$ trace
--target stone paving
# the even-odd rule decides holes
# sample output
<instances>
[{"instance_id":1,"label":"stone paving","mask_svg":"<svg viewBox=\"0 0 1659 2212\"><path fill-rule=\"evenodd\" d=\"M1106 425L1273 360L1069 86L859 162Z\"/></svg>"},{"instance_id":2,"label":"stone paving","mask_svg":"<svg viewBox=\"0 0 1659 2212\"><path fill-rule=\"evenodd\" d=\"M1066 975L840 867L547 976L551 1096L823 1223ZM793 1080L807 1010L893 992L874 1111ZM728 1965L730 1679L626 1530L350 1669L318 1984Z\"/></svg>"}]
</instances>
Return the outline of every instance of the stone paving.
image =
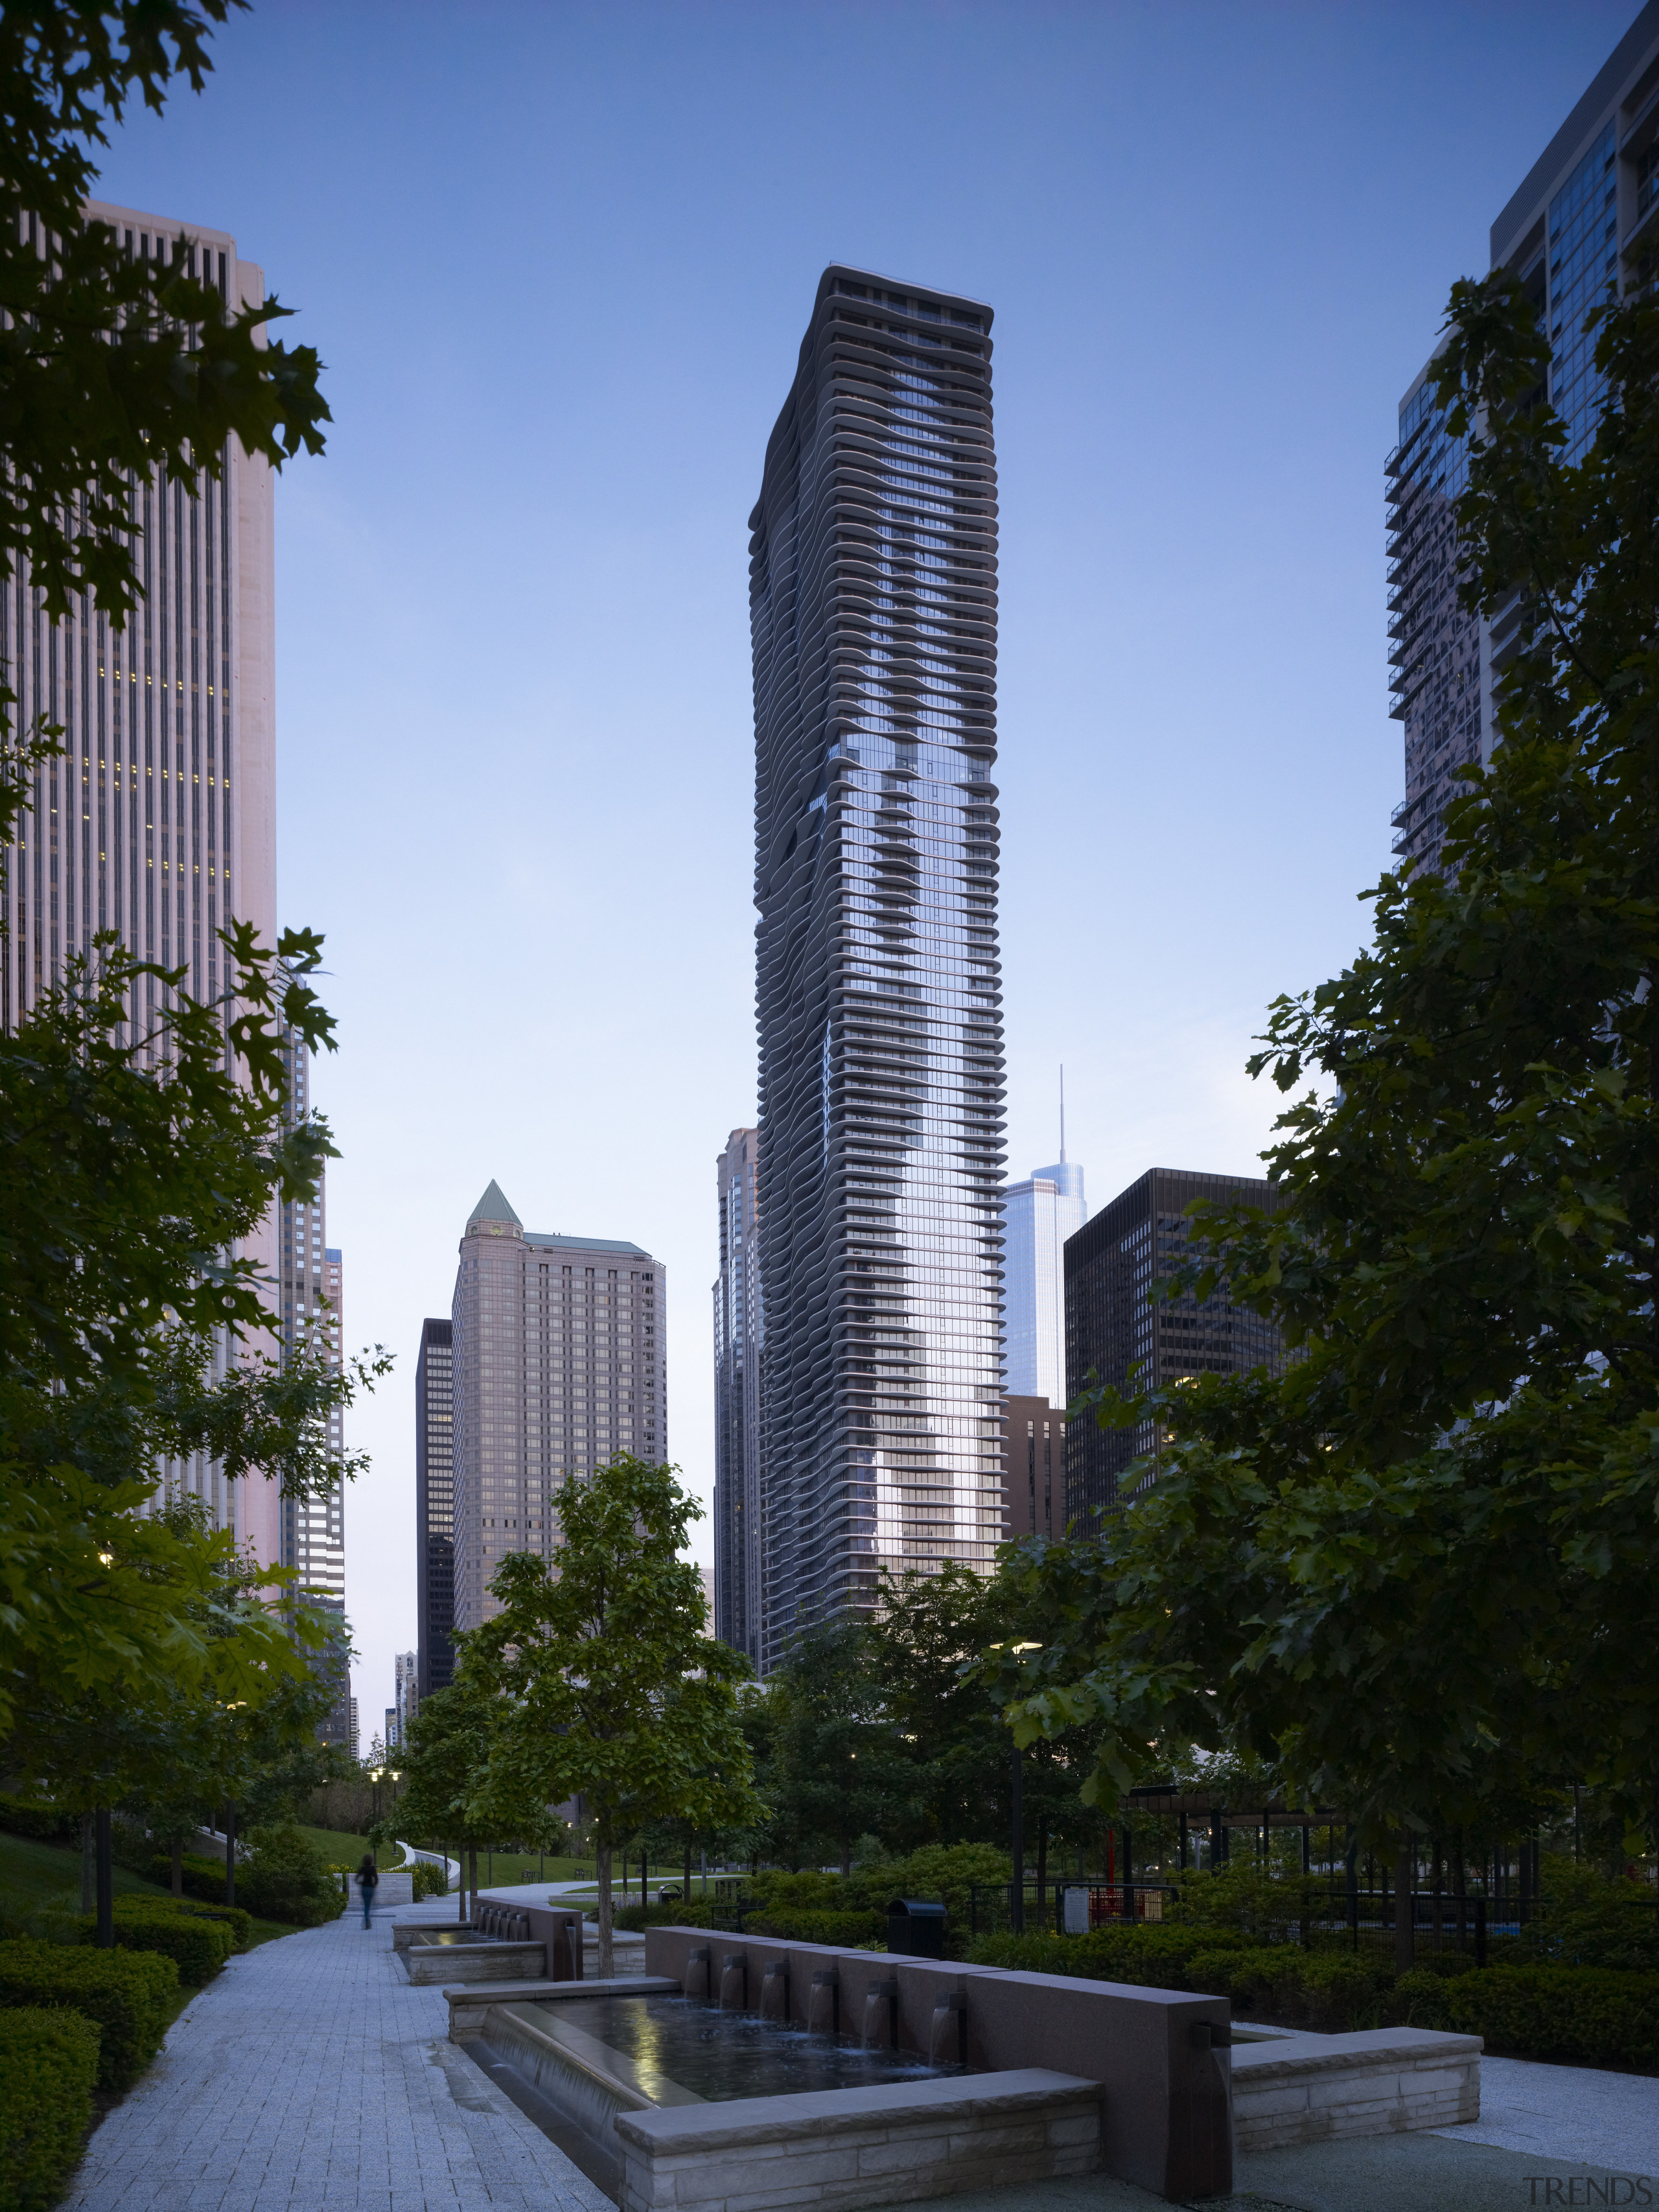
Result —
<instances>
[{"instance_id":1,"label":"stone paving","mask_svg":"<svg viewBox=\"0 0 1659 2212\"><path fill-rule=\"evenodd\" d=\"M384 1906L365 1932L359 1909L322 1929L293 1935L234 1960L179 2017L155 2068L94 2134L64 2212L612 2212L610 2201L447 2039L447 2011L440 1988L410 1985L391 1952L392 1907ZM1489 2058L1483 2065L1483 2119L1440 2133L1310 2145L1239 2159L1236 2196L1206 2212L1516 2212L1530 2202L1644 2202L1608 2191L1609 2173L1650 2176L1648 2201L1659 2203L1659 2086L1650 2078ZM965 2212L1149 2212L1158 2200L1098 2175L949 2200ZM437 1899L394 1915L441 1923L454 1917L455 1899Z\"/></svg>"},{"instance_id":2,"label":"stone paving","mask_svg":"<svg viewBox=\"0 0 1659 2212\"><path fill-rule=\"evenodd\" d=\"M379 1910L366 1932L358 1910L327 1926L270 1942L231 1962L181 2014L153 2069L96 2131L65 2202L67 2212L610 2212L610 2200L501 2094L465 2054L447 2040L448 2012L440 1989L410 1985L391 1950L392 1910ZM454 1902L438 1899L395 1917L448 1919Z\"/></svg>"}]
</instances>

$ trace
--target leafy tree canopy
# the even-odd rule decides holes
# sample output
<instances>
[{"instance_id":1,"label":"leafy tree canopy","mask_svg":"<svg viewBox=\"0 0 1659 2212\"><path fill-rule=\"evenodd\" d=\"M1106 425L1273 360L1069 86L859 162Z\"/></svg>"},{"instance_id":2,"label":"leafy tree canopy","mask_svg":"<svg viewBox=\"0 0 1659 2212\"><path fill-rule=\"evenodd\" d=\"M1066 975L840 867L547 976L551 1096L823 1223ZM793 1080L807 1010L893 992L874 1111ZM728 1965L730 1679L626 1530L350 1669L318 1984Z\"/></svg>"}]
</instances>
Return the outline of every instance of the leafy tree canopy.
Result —
<instances>
[{"instance_id":1,"label":"leafy tree canopy","mask_svg":"<svg viewBox=\"0 0 1659 2212\"><path fill-rule=\"evenodd\" d=\"M1601 1784L1652 1813L1659 1784L1659 1681L1643 1631L1659 1559L1659 1311L1655 1278L1659 1190L1654 1057L1659 1012L1659 310L1638 300L1597 312L1596 362L1608 395L1598 435L1578 463L1564 459L1565 429L1543 396L1548 343L1514 278L1504 272L1454 289L1436 392L1470 459L1457 515L1468 603L1490 616L1518 599L1520 641L1497 687L1500 744L1449 811L1441 872L1386 875L1373 893L1374 939L1339 978L1276 1006L1253 1066L1293 1095L1268 1158L1279 1206L1195 1208L1203 1250L1185 1279L1273 1319L1297 1355L1283 1376L1206 1377L1133 1401L1096 1389L1080 1408L1114 1423L1154 1418L1168 1439L1155 1486L1087 1541L1054 1549L1043 1579L1055 1619L1041 1650L999 1659L991 1679L1028 1736L1087 1720L1102 1730L1100 1784L1118 1788L1168 1762L1173 1747L1231 1743L1271 1763L1309 1800L1345 1807L1367 1832L1478 1825L1570 1780Z\"/></svg>"},{"instance_id":2,"label":"leafy tree canopy","mask_svg":"<svg viewBox=\"0 0 1659 2212\"><path fill-rule=\"evenodd\" d=\"M690 1522L701 1510L674 1480L673 1469L622 1455L586 1478L568 1481L559 1497L560 1545L552 1562L524 1552L505 1559L491 1583L501 1611L461 1639L457 1680L499 1700L485 1767L470 1801L476 1818L515 1828L524 1807L551 1807L579 1796L592 1824L596 1849L601 1973L610 1971L611 1850L647 1823L676 1820L710 1830L745 1823L758 1813L736 1692L747 1662L708 1634L699 1571L681 1555Z\"/></svg>"}]
</instances>

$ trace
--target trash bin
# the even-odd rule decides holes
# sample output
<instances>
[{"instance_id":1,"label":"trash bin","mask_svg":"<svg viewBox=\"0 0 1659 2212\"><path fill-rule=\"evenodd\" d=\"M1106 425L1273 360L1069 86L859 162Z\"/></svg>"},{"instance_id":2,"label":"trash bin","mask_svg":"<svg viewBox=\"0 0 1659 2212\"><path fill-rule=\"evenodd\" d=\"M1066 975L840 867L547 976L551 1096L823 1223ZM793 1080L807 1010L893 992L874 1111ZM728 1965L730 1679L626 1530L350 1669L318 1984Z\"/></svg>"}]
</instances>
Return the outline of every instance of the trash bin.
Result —
<instances>
[{"instance_id":1,"label":"trash bin","mask_svg":"<svg viewBox=\"0 0 1659 2212\"><path fill-rule=\"evenodd\" d=\"M936 1959L943 1958L945 1908L942 1903L897 1898L888 1905L888 1954Z\"/></svg>"}]
</instances>

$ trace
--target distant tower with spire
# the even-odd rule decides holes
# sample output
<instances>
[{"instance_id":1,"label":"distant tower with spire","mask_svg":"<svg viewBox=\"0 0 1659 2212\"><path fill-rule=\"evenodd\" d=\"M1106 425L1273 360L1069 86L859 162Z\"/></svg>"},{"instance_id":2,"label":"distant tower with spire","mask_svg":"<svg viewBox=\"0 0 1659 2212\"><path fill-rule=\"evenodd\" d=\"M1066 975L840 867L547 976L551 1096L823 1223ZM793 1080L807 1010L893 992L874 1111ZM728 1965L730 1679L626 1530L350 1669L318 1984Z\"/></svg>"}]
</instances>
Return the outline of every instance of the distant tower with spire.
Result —
<instances>
[{"instance_id":1,"label":"distant tower with spire","mask_svg":"<svg viewBox=\"0 0 1659 2212\"><path fill-rule=\"evenodd\" d=\"M1066 1160L1065 1138L1064 1071L1061 1067L1060 1097L1060 1158L1056 1164L1036 1169L1029 1178L1005 1190L1005 1318L1007 1390L1011 1395L1037 1398L1063 1408L1066 1395L1063 1249L1066 1240L1088 1219L1083 1168Z\"/></svg>"}]
</instances>

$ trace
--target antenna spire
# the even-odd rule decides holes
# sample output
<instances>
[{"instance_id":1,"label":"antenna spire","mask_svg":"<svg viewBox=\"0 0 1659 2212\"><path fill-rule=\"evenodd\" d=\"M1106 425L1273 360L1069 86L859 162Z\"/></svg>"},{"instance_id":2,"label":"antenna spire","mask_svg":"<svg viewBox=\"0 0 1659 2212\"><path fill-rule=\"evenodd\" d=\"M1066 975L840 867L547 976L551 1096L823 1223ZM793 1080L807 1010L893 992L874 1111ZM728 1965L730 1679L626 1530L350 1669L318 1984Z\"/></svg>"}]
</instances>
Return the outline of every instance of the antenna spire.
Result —
<instances>
[{"instance_id":1,"label":"antenna spire","mask_svg":"<svg viewBox=\"0 0 1659 2212\"><path fill-rule=\"evenodd\" d=\"M1060 1161L1062 1165L1066 1164L1065 1127L1064 1067L1062 1062L1060 1066Z\"/></svg>"}]
</instances>

